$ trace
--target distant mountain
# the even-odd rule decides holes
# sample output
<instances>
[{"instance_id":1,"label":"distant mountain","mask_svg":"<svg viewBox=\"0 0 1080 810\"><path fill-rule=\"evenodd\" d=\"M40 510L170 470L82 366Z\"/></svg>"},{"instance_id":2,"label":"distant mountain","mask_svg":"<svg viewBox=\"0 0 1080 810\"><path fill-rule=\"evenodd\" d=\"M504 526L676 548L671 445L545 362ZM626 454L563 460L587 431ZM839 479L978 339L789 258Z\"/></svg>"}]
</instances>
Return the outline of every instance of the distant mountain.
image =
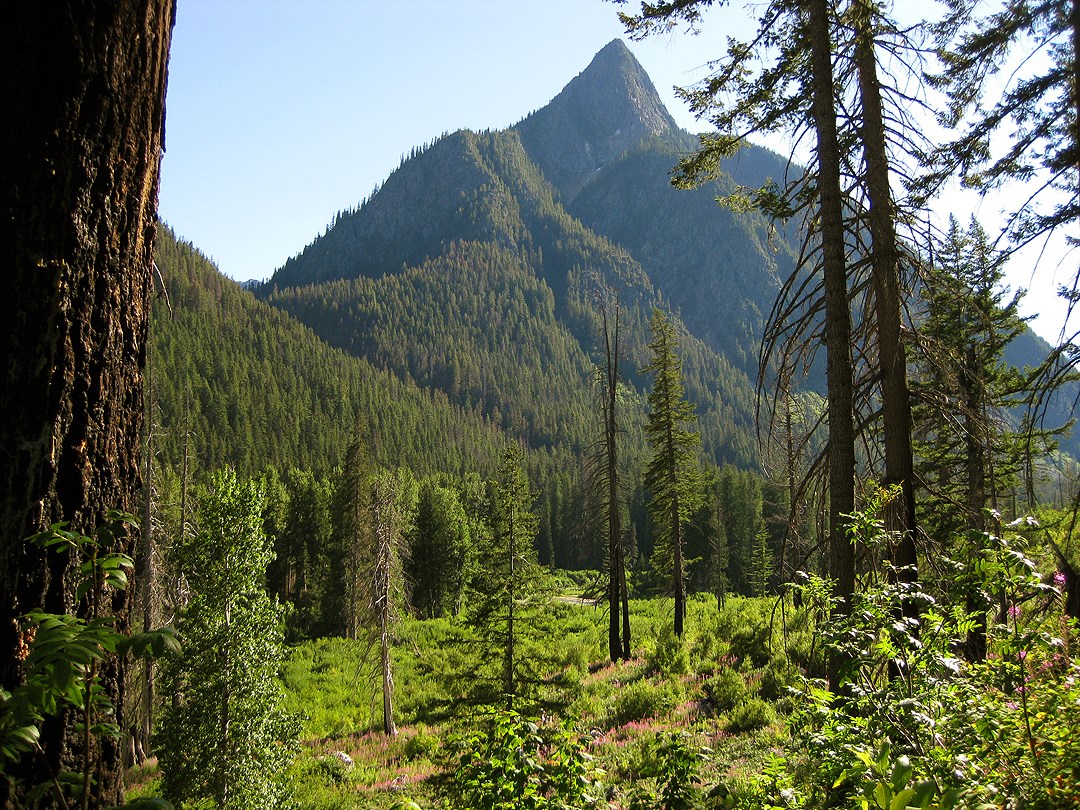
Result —
<instances>
[{"instance_id":1,"label":"distant mountain","mask_svg":"<svg viewBox=\"0 0 1080 810\"><path fill-rule=\"evenodd\" d=\"M359 416L364 416L378 441L374 454L386 464L407 466L419 473L439 471L459 474L479 470L493 472L504 440L502 432L482 416L452 405L445 396L423 390L364 360L329 347L306 327L222 275L192 244L178 240L166 226L159 227L155 250L167 294L154 299L149 384L154 411L156 458L166 466L179 470L188 441L190 460L196 470L210 470L229 464L243 474L257 473L270 464L282 469L295 466L325 473L340 463Z\"/></svg>"},{"instance_id":2,"label":"distant mountain","mask_svg":"<svg viewBox=\"0 0 1080 810\"><path fill-rule=\"evenodd\" d=\"M477 133L460 130L410 154L368 201L336 217L332 227L276 272L258 294L305 323L329 343L446 394L461 407L480 407L482 413L522 430L532 446L567 440L578 451L591 441L589 373L597 350L596 289L602 285L618 289L623 306L624 368L640 394L646 384L635 373L647 360L647 321L654 305L681 313L688 393L698 404L705 447L713 459L751 466L756 456L752 414L757 335L780 276L790 264L790 251L773 249L769 224L759 217L720 212L713 200L733 179L691 193L672 190L664 180L677 155L692 148L694 140L675 125L638 62L620 41L611 42L551 103L505 131ZM501 288L508 297L550 296L551 308L523 311L510 337L470 296L492 293L487 284L498 277L520 289ZM785 166L779 158L761 150L756 168L779 174ZM539 364L505 362L515 355L514 340L538 346L519 354ZM411 323L424 312L424 324L388 335L386 323ZM466 270L474 254L477 265L495 268L490 279ZM482 371L463 374L464 363L475 363ZM716 301L724 301L724 317L717 317ZM544 347L560 346L558 358Z\"/></svg>"},{"instance_id":3,"label":"distant mountain","mask_svg":"<svg viewBox=\"0 0 1080 810\"><path fill-rule=\"evenodd\" d=\"M622 303L629 424L640 424L647 381L635 373L647 361L648 319L653 306L670 310L680 331L688 396L696 403L704 448L713 462L752 466L757 462L753 389L762 329L782 280L793 271L797 250L796 235L756 214L720 209L714 201L740 184L756 187L791 170L786 160L762 148L749 148L725 164L719 178L692 191L676 190L666 180L678 159L696 147L696 139L677 127L639 63L620 40L609 43L551 102L504 131L457 131L412 152L369 199L335 217L333 225L257 289L258 296L300 321L328 343L412 384L445 395L453 406L476 413L538 448L567 448L578 455L595 439L590 371L598 357L596 291L601 287L617 289Z\"/></svg>"},{"instance_id":4,"label":"distant mountain","mask_svg":"<svg viewBox=\"0 0 1080 810\"><path fill-rule=\"evenodd\" d=\"M650 79L621 40L613 40L596 55L587 69L570 82L553 101L512 128L520 135L523 146L533 162L566 199L572 199L593 174L644 142L657 141L679 145L684 151L694 148L694 140L679 129L663 104Z\"/></svg>"}]
</instances>

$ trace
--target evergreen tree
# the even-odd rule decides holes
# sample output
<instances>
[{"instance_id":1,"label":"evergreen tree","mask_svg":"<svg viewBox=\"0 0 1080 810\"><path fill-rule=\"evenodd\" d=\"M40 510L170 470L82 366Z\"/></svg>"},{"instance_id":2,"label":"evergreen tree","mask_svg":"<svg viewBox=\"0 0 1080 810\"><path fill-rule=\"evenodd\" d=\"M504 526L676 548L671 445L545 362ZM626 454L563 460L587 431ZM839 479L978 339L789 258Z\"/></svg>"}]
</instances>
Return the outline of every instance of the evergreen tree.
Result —
<instances>
[{"instance_id":1,"label":"evergreen tree","mask_svg":"<svg viewBox=\"0 0 1080 810\"><path fill-rule=\"evenodd\" d=\"M465 511L455 490L440 485L433 479L427 479L421 484L415 519L410 533L409 578L412 587L410 604L417 614L426 618L435 618L457 613L472 545Z\"/></svg>"},{"instance_id":2,"label":"evergreen tree","mask_svg":"<svg viewBox=\"0 0 1080 810\"><path fill-rule=\"evenodd\" d=\"M240 483L230 469L215 472L200 506L197 533L179 539L173 551L177 567L192 588L193 596L176 621L183 650L164 667L165 692L174 698L164 709L159 738L163 793L176 802L211 801L218 809L283 807L287 797L282 773L292 756L298 727L282 708L283 690L276 674L284 658L282 610L266 593L262 582L273 553L262 526L264 495L255 482Z\"/></svg>"},{"instance_id":3,"label":"evergreen tree","mask_svg":"<svg viewBox=\"0 0 1080 810\"><path fill-rule=\"evenodd\" d=\"M268 588L280 601L292 604L288 625L290 639L322 635L339 626L339 616L333 614L334 569L338 566L331 552L332 525L331 516L333 494L330 482L306 470L292 469L286 475L279 493L284 499L278 504L277 524L273 535L274 559L267 571Z\"/></svg>"},{"instance_id":4,"label":"evergreen tree","mask_svg":"<svg viewBox=\"0 0 1080 810\"><path fill-rule=\"evenodd\" d=\"M751 557L750 580L751 595L758 597L765 596L768 591L773 571L774 562L768 539L768 534L764 527L755 534Z\"/></svg>"},{"instance_id":5,"label":"evergreen tree","mask_svg":"<svg viewBox=\"0 0 1080 810\"><path fill-rule=\"evenodd\" d=\"M366 421L359 419L354 426L353 437L347 449L339 483L336 489L334 515L337 556L341 563L338 567L342 579L336 590L341 597L342 621L346 637L357 640L362 635L363 596L362 571L364 563L364 540L370 521L369 482L375 471L374 464L368 453Z\"/></svg>"},{"instance_id":6,"label":"evergreen tree","mask_svg":"<svg viewBox=\"0 0 1080 810\"><path fill-rule=\"evenodd\" d=\"M542 634L541 610L550 600L543 571L537 560L534 545L538 523L532 507L537 495L531 488L523 466L522 451L510 445L504 453L499 482L491 487L487 509L490 534L479 555L477 572L473 584L473 602L468 621L479 636L486 660L500 663L495 694L479 695L492 701L499 694L510 710L531 689L540 683L536 665L540 659L536 645ZM477 680L476 685L482 689L484 685Z\"/></svg>"},{"instance_id":7,"label":"evergreen tree","mask_svg":"<svg viewBox=\"0 0 1080 810\"><path fill-rule=\"evenodd\" d=\"M1020 466L1021 443L1007 411L1021 402L1029 380L1005 361L1005 348L1027 328L1017 310L1023 293L1010 294L1003 284L1001 256L995 253L984 230L974 218L965 233L955 218L951 218L948 232L923 291L927 311L918 335L921 354L919 429L922 478L931 484L937 502L944 507L933 514L940 536L959 535L970 529L985 531L984 509L1001 507L1001 498L1015 482Z\"/></svg>"},{"instance_id":8,"label":"evergreen tree","mask_svg":"<svg viewBox=\"0 0 1080 810\"><path fill-rule=\"evenodd\" d=\"M950 13L938 27L939 56L945 69L932 81L948 94L949 104L941 119L958 135L951 143L935 145L925 158L931 169L923 183L931 191L958 174L965 183L984 192L1018 181L1034 180L1033 194L1021 194L1009 220L1009 234L1014 244L1023 244L1054 231L1065 231L1071 240L1076 233L1068 233L1080 216L1080 197L1077 192L1080 145L1080 93L1077 89L1080 6L1075 0L1016 0L985 16L976 15L974 5L964 0L946 0ZM1044 53L1047 59L1026 59L1019 69L1009 57L1016 52ZM1076 295L1080 277L1073 277L1072 294Z\"/></svg>"},{"instance_id":9,"label":"evergreen tree","mask_svg":"<svg viewBox=\"0 0 1080 810\"><path fill-rule=\"evenodd\" d=\"M686 606L686 577L683 542L684 525L697 507L700 499L700 472L695 453L699 440L698 434L685 428L695 417L693 407L684 397L676 336L672 324L660 310L655 309L652 319L651 361L641 372L653 374L653 385L648 397L649 413L645 433L653 453L645 469L644 482L651 495L649 506L655 529L655 546L652 559L654 571L669 582L674 599L674 631L677 636L683 635Z\"/></svg>"},{"instance_id":10,"label":"evergreen tree","mask_svg":"<svg viewBox=\"0 0 1080 810\"><path fill-rule=\"evenodd\" d=\"M730 582L728 570L730 562L730 549L723 505L718 488L715 484L710 487L712 491L712 499L707 526L709 545L708 569L709 589L716 596L718 610L724 606L730 586Z\"/></svg>"},{"instance_id":11,"label":"evergreen tree","mask_svg":"<svg viewBox=\"0 0 1080 810\"><path fill-rule=\"evenodd\" d=\"M1011 412L1028 395L1032 377L1010 366L1005 359L1005 348L1027 328L1017 311L1022 293L1011 294L1003 285L1002 257L991 248L987 234L973 217L966 233L952 217L946 239L938 253L925 290L926 314L918 341L923 355L919 416L921 475L934 492L928 510L938 541L949 551L970 557L972 548L954 550L947 547L948 540L996 529L986 521L987 509L999 509L1030 454L1052 450L1052 431L1037 430L1027 421L1015 428ZM973 660L983 659L986 650L987 614L992 599L969 577L966 607L976 618L976 626L969 632L965 653Z\"/></svg>"}]
</instances>

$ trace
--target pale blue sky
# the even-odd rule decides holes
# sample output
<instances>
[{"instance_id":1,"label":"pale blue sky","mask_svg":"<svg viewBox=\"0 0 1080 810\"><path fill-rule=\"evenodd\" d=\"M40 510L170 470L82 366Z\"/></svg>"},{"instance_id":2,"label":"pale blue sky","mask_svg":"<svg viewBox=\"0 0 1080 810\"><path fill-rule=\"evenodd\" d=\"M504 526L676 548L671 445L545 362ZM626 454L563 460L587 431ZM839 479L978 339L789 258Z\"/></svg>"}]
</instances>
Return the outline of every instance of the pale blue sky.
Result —
<instances>
[{"instance_id":1,"label":"pale blue sky","mask_svg":"<svg viewBox=\"0 0 1080 810\"><path fill-rule=\"evenodd\" d=\"M215 260L223 272L237 279L264 278L323 231L335 211L355 205L387 177L409 150L458 129L505 129L549 101L611 40L624 34L614 5L597 0L290 0L179 0L170 64L166 130L166 153L162 168L161 217ZM672 34L637 44L624 39L648 72L681 126L694 129L693 120L670 88L692 83L703 75L702 64L717 51L717 25L711 38Z\"/></svg>"},{"instance_id":2,"label":"pale blue sky","mask_svg":"<svg viewBox=\"0 0 1080 810\"><path fill-rule=\"evenodd\" d=\"M395 169L403 155L449 131L506 128L549 101L612 39L622 37L650 76L677 123L692 131L701 130L671 89L704 78L707 61L722 52L726 35L747 36L748 17L741 2L710 10L698 37L680 30L640 42L629 41L617 17L618 6L599 0L179 0L170 64L160 216L235 279L265 278L324 231L336 211L356 205ZM1012 263L1011 284L1029 289L1027 313L1048 313L1033 326L1048 339L1057 336L1062 308L1054 292L1072 273L1053 250L1033 276L1031 257ZM1000 200L951 199L939 208L956 211L965 223L972 206L991 231ZM931 4L926 0L901 0L905 15Z\"/></svg>"}]
</instances>

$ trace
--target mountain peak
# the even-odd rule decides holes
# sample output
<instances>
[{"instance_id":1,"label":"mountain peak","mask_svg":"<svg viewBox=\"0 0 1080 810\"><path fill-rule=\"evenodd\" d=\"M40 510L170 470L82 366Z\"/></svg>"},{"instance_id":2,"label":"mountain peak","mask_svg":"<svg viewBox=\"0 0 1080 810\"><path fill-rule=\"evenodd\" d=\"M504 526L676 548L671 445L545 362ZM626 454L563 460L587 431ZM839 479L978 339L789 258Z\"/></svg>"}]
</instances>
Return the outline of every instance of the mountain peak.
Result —
<instances>
[{"instance_id":1,"label":"mountain peak","mask_svg":"<svg viewBox=\"0 0 1080 810\"><path fill-rule=\"evenodd\" d=\"M641 65L622 41L616 38L597 53L587 68L571 81L551 102L516 125L524 146L551 182L569 197L573 196L591 174L643 140L675 134L679 130Z\"/></svg>"}]
</instances>

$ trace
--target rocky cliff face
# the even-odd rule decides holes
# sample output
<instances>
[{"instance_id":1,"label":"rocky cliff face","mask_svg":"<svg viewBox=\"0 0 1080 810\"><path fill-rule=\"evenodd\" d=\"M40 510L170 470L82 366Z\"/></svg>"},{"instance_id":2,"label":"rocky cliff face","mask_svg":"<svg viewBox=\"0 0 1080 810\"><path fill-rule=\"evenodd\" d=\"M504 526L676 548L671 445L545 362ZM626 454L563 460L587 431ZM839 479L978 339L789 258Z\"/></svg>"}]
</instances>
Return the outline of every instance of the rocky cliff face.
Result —
<instances>
[{"instance_id":1,"label":"rocky cliff face","mask_svg":"<svg viewBox=\"0 0 1080 810\"><path fill-rule=\"evenodd\" d=\"M572 199L592 174L641 142L649 139L679 137L680 131L661 101L652 82L622 41L614 39L596 55L589 66L566 86L550 103L515 126L527 151L548 180L559 189L565 200Z\"/></svg>"}]
</instances>

